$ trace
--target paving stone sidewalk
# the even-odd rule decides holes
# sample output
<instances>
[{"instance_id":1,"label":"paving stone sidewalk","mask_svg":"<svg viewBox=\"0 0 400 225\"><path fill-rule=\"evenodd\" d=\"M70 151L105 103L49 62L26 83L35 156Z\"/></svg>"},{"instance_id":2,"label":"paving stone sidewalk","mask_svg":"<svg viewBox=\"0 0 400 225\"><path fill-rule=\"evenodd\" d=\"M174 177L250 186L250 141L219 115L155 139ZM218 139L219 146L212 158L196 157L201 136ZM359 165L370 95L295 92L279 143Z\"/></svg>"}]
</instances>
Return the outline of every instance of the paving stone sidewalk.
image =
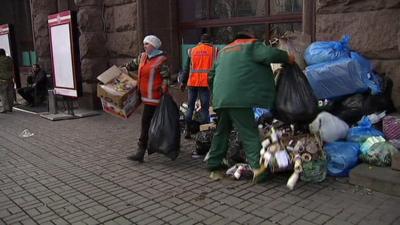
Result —
<instances>
[{"instance_id":1,"label":"paving stone sidewalk","mask_svg":"<svg viewBox=\"0 0 400 225\"><path fill-rule=\"evenodd\" d=\"M105 114L98 116L74 120L52 122L35 115L19 112L0 115L0 223L9 225L20 224L60 225L67 224L81 225L100 224L112 225L135 224L271 224L291 224L306 225L321 224L400 225L400 198L374 192L348 184L347 179L338 179L330 178L319 184L299 183L294 191L289 191L285 186L288 175L278 175L273 177L266 183L254 185L246 181L234 181L227 179L220 182L212 182L208 180L208 174L202 161L191 159L190 154L194 146L193 141L182 140L182 153L175 162L160 155L146 156L145 163L141 164L129 161L125 158L135 149L140 127L140 114L134 114L129 120L124 121ZM25 138L19 136L25 128L35 135Z\"/></svg>"}]
</instances>

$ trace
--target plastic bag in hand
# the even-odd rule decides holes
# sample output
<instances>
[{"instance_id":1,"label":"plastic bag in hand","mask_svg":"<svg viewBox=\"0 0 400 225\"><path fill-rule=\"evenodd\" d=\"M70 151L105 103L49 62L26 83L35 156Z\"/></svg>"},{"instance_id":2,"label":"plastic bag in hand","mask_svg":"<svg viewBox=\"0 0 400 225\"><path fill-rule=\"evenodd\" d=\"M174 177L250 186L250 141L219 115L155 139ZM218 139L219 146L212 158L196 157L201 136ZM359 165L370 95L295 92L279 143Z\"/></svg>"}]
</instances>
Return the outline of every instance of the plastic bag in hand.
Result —
<instances>
[{"instance_id":1,"label":"plastic bag in hand","mask_svg":"<svg viewBox=\"0 0 400 225\"><path fill-rule=\"evenodd\" d=\"M177 105L173 99L169 94L164 94L161 99L160 106L156 110L154 115L151 121L149 132L148 149L148 153L151 154L156 152L161 153L173 160L175 160L179 154L180 148L180 138L179 115L179 110Z\"/></svg>"}]
</instances>

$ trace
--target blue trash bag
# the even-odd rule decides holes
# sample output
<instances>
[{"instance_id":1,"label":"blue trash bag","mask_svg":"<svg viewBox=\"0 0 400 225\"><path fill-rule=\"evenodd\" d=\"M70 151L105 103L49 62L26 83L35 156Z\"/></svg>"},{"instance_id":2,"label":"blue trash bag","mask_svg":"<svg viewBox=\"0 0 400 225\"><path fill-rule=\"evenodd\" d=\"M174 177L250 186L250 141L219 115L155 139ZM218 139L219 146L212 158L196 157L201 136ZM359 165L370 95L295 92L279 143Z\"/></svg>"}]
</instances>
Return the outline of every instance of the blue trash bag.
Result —
<instances>
[{"instance_id":1,"label":"blue trash bag","mask_svg":"<svg viewBox=\"0 0 400 225\"><path fill-rule=\"evenodd\" d=\"M305 49L304 57L307 65L312 65L316 64L330 62L342 58L350 58L350 48L349 44L350 40L350 36L346 35L339 41L332 41L326 42L322 41L313 43Z\"/></svg>"},{"instance_id":2,"label":"blue trash bag","mask_svg":"<svg viewBox=\"0 0 400 225\"><path fill-rule=\"evenodd\" d=\"M355 167L358 164L359 160L360 148L360 144L352 142L332 142L334 143L329 143L324 146L324 149L327 155L327 159L328 163L327 168L329 176L348 176L351 169Z\"/></svg>"},{"instance_id":3,"label":"blue trash bag","mask_svg":"<svg viewBox=\"0 0 400 225\"><path fill-rule=\"evenodd\" d=\"M340 97L353 94L359 93L363 93L368 91L368 86L363 82L362 75L362 71L360 71L360 67L356 61L350 58L344 58L332 62L326 63L322 63L306 67L305 72L307 78L314 92L315 96L319 99L327 99L334 100Z\"/></svg>"},{"instance_id":4,"label":"blue trash bag","mask_svg":"<svg viewBox=\"0 0 400 225\"><path fill-rule=\"evenodd\" d=\"M363 118L358 124L358 126L349 129L348 133L346 138L348 141L361 143L363 142L370 137L375 136L380 136L384 137L384 134L380 131L374 128L373 129L372 123L369 119L368 117L363 117Z\"/></svg>"},{"instance_id":5,"label":"blue trash bag","mask_svg":"<svg viewBox=\"0 0 400 225\"><path fill-rule=\"evenodd\" d=\"M358 53L354 51L353 50L350 54L352 59L353 59L358 63L359 69L357 70L361 71L361 77L366 86L370 89L372 95L382 94L382 87L381 89L382 83L382 78L377 75L377 74L373 72L373 67L371 63L365 58Z\"/></svg>"}]
</instances>

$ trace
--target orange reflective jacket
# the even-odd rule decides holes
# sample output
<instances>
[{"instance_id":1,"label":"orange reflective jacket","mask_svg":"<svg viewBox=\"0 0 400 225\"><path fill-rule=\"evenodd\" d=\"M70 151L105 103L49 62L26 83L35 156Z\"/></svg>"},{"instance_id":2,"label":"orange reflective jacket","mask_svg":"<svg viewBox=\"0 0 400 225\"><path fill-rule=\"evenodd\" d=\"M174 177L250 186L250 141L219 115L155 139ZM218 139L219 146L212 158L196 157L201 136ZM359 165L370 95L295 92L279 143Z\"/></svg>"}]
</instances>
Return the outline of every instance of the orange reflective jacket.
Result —
<instances>
[{"instance_id":1,"label":"orange reflective jacket","mask_svg":"<svg viewBox=\"0 0 400 225\"><path fill-rule=\"evenodd\" d=\"M148 58L148 55L146 53L142 53L140 58L140 62L138 71L139 79L139 87L141 95L141 99L144 104L158 106L162 95L161 88L163 80L162 76L160 72L161 66L166 62L167 58L165 55L160 55L153 58Z\"/></svg>"},{"instance_id":2,"label":"orange reflective jacket","mask_svg":"<svg viewBox=\"0 0 400 225\"><path fill-rule=\"evenodd\" d=\"M216 48L212 45L207 43L200 43L195 47L189 50L188 54L191 59L190 71L189 75L188 86L195 87L208 87L208 73L212 68L218 52Z\"/></svg>"}]
</instances>

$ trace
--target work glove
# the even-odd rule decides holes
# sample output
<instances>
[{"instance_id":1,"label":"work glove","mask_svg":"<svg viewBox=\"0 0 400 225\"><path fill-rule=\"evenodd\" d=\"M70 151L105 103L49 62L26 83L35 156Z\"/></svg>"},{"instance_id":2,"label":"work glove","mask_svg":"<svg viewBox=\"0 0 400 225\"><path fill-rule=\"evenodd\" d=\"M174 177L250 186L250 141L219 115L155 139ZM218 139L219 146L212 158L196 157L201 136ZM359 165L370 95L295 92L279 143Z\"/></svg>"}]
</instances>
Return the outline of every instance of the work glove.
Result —
<instances>
[{"instance_id":1,"label":"work glove","mask_svg":"<svg viewBox=\"0 0 400 225\"><path fill-rule=\"evenodd\" d=\"M166 84L162 84L161 89L162 93L164 94L168 93L168 85Z\"/></svg>"}]
</instances>

